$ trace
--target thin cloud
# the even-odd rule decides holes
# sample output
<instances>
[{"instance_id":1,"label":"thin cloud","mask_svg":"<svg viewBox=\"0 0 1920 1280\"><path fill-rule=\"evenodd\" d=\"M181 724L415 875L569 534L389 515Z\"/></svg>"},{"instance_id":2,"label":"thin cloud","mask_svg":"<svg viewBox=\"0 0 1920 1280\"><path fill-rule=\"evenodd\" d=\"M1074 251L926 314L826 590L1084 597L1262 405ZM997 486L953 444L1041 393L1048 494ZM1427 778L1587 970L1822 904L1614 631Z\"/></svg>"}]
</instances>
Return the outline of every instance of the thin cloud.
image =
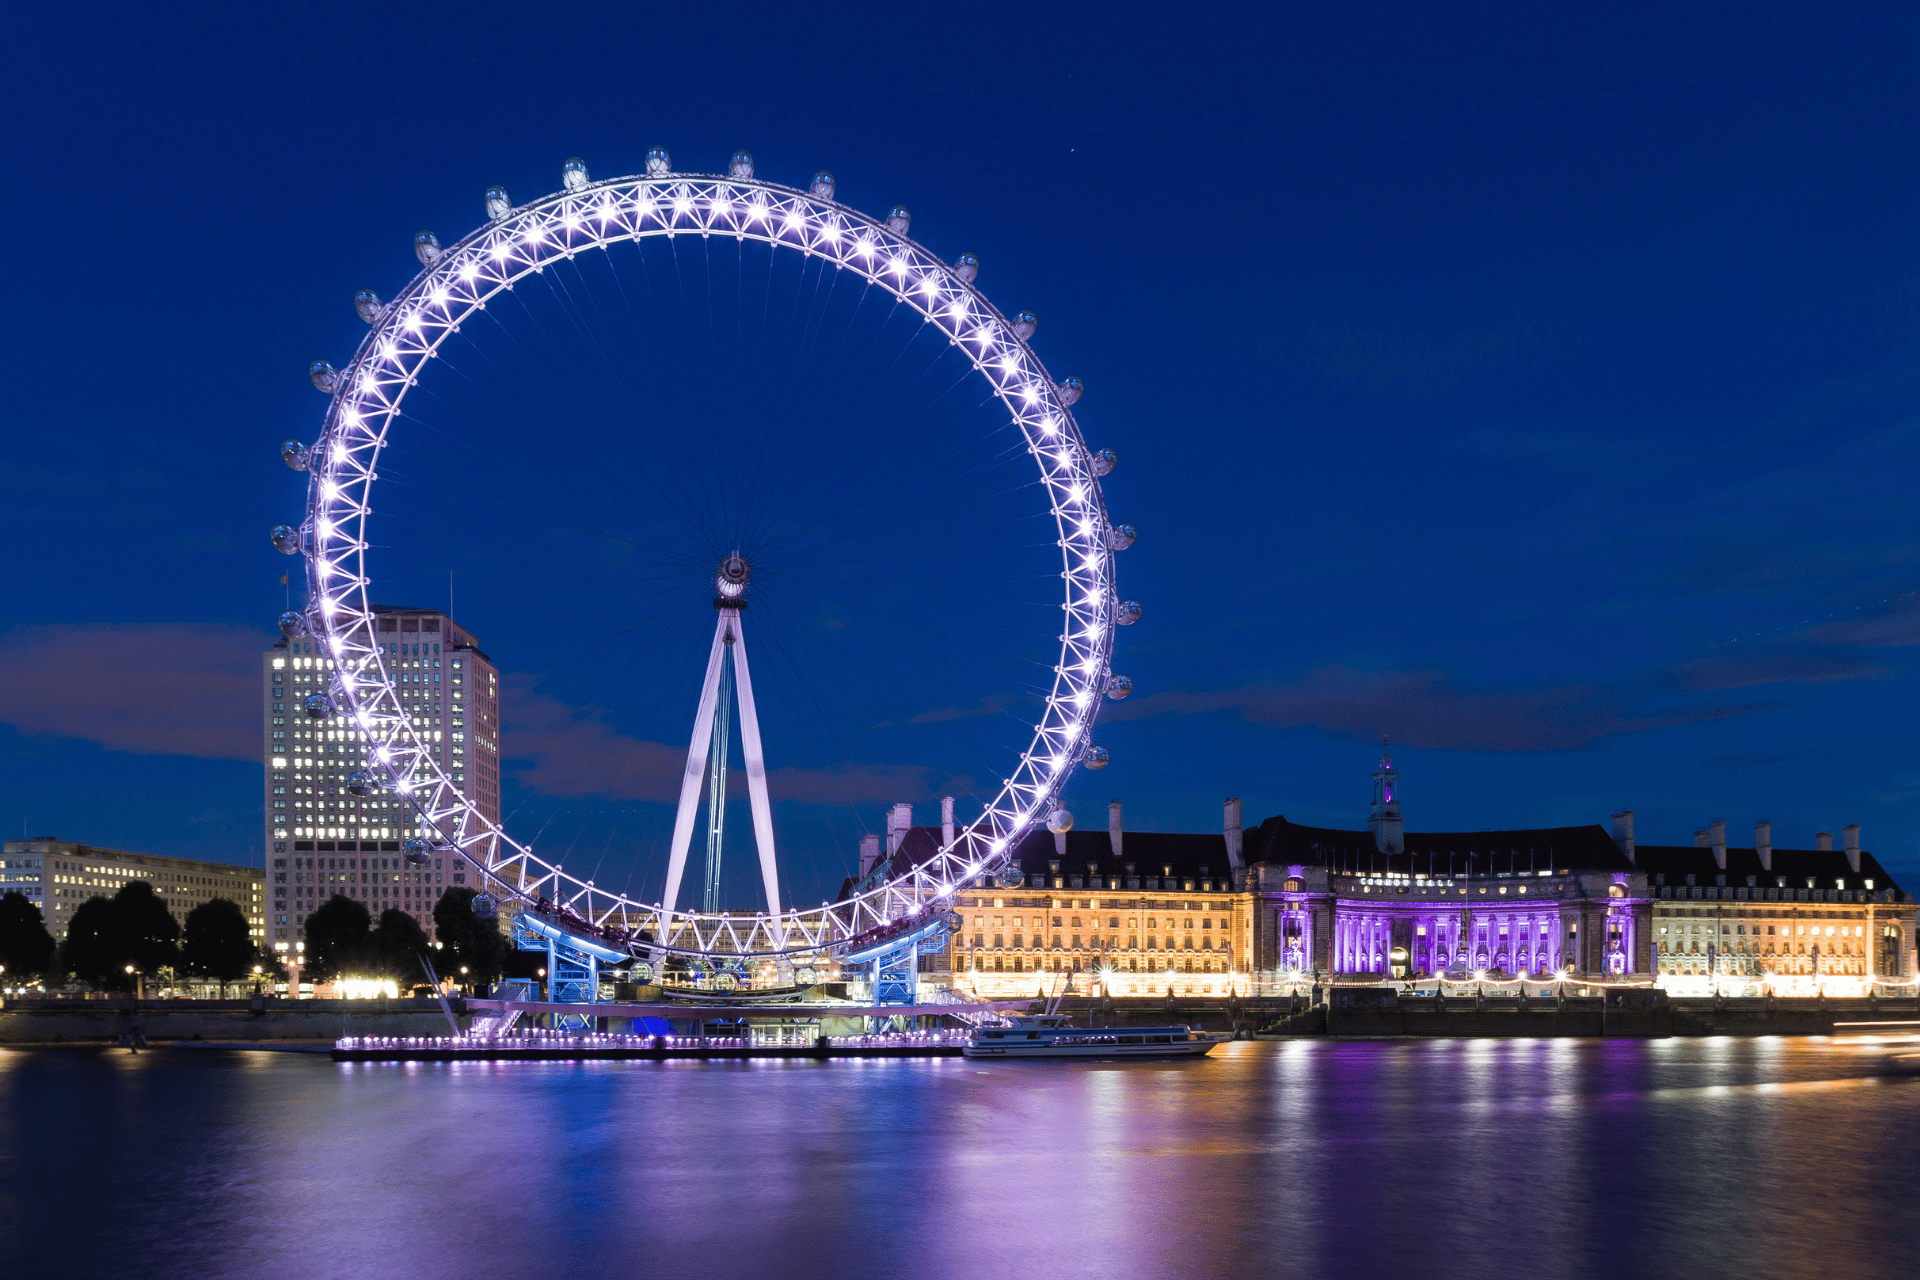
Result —
<instances>
[{"instance_id":1,"label":"thin cloud","mask_svg":"<svg viewBox=\"0 0 1920 1280\"><path fill-rule=\"evenodd\" d=\"M509 769L520 784L543 795L570 797L594 796L668 804L676 804L687 759L687 745L657 742L621 734L599 711L581 710L540 693L524 680L508 679L502 694L502 742ZM933 771L923 765L849 764L827 768L781 767L768 770L768 792L773 801L829 806L870 806L932 798ZM737 768L730 776L729 794L744 793L745 770Z\"/></svg>"},{"instance_id":2,"label":"thin cloud","mask_svg":"<svg viewBox=\"0 0 1920 1280\"><path fill-rule=\"evenodd\" d=\"M908 723L918 725L940 723L1002 714L1019 699L1019 695L1013 694L990 695L971 707L951 707L938 708L919 713L909 718Z\"/></svg>"},{"instance_id":3,"label":"thin cloud","mask_svg":"<svg viewBox=\"0 0 1920 1280\"><path fill-rule=\"evenodd\" d=\"M1178 690L1152 695L1109 709L1108 718L1133 720L1171 715L1232 714L1249 723L1273 729L1315 728L1345 737L1372 738L1384 735L1415 748L1516 752L1578 749L1616 735L1645 732L1678 724L1730 718L1768 708L1760 705L1716 706L1638 713L1626 708L1623 694L1580 684L1523 689L1494 689L1463 686L1444 673L1428 670L1376 670L1324 665L1290 681L1266 681L1213 690Z\"/></svg>"},{"instance_id":4,"label":"thin cloud","mask_svg":"<svg viewBox=\"0 0 1920 1280\"><path fill-rule=\"evenodd\" d=\"M249 627L157 624L116 626L43 625L17 628L0 636L0 719L25 733L85 740L119 752L258 761L262 751L260 660L269 637Z\"/></svg>"}]
</instances>

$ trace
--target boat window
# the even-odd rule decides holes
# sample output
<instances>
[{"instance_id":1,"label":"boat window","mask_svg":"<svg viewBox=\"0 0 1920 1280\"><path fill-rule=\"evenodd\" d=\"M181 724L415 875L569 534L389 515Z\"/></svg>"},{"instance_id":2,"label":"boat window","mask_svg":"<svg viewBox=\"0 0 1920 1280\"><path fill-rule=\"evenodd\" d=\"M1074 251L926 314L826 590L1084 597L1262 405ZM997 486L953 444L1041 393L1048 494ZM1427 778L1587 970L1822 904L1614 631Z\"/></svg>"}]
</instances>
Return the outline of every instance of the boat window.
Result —
<instances>
[{"instance_id":1,"label":"boat window","mask_svg":"<svg viewBox=\"0 0 1920 1280\"><path fill-rule=\"evenodd\" d=\"M1124 1035L1116 1038L1118 1043L1123 1044L1139 1044L1144 1043L1143 1037L1138 1035Z\"/></svg>"},{"instance_id":2,"label":"boat window","mask_svg":"<svg viewBox=\"0 0 1920 1280\"><path fill-rule=\"evenodd\" d=\"M1169 1035L1155 1035L1146 1038L1146 1043L1161 1044L1167 1044L1172 1042L1172 1037Z\"/></svg>"}]
</instances>

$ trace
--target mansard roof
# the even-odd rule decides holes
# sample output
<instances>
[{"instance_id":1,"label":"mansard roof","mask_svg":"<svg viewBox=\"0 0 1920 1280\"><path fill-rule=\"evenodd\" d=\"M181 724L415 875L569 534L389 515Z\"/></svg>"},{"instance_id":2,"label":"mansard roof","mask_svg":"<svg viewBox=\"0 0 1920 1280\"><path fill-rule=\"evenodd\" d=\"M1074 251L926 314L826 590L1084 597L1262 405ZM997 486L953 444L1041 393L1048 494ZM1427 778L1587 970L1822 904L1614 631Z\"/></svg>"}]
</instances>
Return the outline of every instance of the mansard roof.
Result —
<instances>
[{"instance_id":1,"label":"mansard roof","mask_svg":"<svg viewBox=\"0 0 1920 1280\"><path fill-rule=\"evenodd\" d=\"M1717 884L1716 877L1725 876L1728 886L1745 886L1751 876L1758 887L1771 887L1867 890L1866 880L1873 880L1873 890L1898 890L1899 885L1872 853L1862 850L1860 871L1852 870L1844 850L1772 849L1771 870L1763 869L1756 848L1727 848L1727 867L1719 867L1711 847L1639 844L1635 852L1635 864L1650 877L1664 876L1666 885L1683 885L1690 874L1700 886Z\"/></svg>"},{"instance_id":2,"label":"mansard roof","mask_svg":"<svg viewBox=\"0 0 1920 1280\"><path fill-rule=\"evenodd\" d=\"M1249 863L1320 865L1348 871L1482 875L1508 871L1561 870L1631 871L1633 866L1618 849L1607 829L1598 824L1567 827L1456 832L1405 832L1405 852L1391 856L1377 851L1371 832L1303 826L1276 815L1246 832L1245 857Z\"/></svg>"},{"instance_id":3,"label":"mansard roof","mask_svg":"<svg viewBox=\"0 0 1920 1280\"><path fill-rule=\"evenodd\" d=\"M1760 887L1807 887L1864 890L1870 878L1876 891L1900 887L1872 853L1862 851L1860 872L1851 870L1844 850L1773 849L1771 871L1762 871L1756 850L1729 848L1727 868L1717 866L1711 848L1639 844L1630 861L1603 825L1457 832L1406 832L1404 853L1388 856L1377 851L1371 832L1306 826L1276 815L1245 829L1244 862L1325 866L1337 871L1472 875L1553 870L1633 872L1665 877L1667 885L1682 885L1689 874L1704 886L1725 874L1728 885L1744 885L1751 875ZM1124 831L1121 856L1115 857L1108 832L1099 829L1068 832L1064 856L1056 852L1053 834L1040 827L1025 833L1013 851L1023 875L1051 874L1050 862L1060 860L1062 875L1226 878L1230 868L1223 834ZM890 862L887 878L902 875L937 852L942 831L938 826L911 827ZM851 877L842 888L842 897L856 884Z\"/></svg>"},{"instance_id":4,"label":"mansard roof","mask_svg":"<svg viewBox=\"0 0 1920 1280\"><path fill-rule=\"evenodd\" d=\"M1050 861L1060 860L1064 875L1118 876L1128 874L1123 864L1134 863L1138 875L1200 876L1202 872L1219 879L1230 873L1224 835L1125 831L1122 840L1122 857L1115 856L1106 830L1077 830L1067 833L1065 855L1057 853L1053 834L1042 827L1029 830L1016 844L1012 853L1026 874L1048 873ZM911 827L893 859L893 875L901 874L934 855L939 845L942 830L937 826Z\"/></svg>"}]
</instances>

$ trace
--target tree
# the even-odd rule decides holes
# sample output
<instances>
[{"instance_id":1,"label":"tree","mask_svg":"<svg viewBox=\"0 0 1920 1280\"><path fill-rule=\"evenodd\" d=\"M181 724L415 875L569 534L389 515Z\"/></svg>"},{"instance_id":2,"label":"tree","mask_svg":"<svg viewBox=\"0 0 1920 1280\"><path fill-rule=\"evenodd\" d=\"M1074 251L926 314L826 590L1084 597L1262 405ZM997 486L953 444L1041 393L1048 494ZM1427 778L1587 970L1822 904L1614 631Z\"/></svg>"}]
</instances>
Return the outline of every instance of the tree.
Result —
<instances>
[{"instance_id":1,"label":"tree","mask_svg":"<svg viewBox=\"0 0 1920 1280\"><path fill-rule=\"evenodd\" d=\"M130 880L110 899L94 897L81 904L69 923L62 959L65 968L100 989L132 990L135 979L125 971L130 964L141 974L152 975L179 962L179 925L148 882Z\"/></svg>"},{"instance_id":2,"label":"tree","mask_svg":"<svg viewBox=\"0 0 1920 1280\"><path fill-rule=\"evenodd\" d=\"M305 962L308 980L318 983L328 981L358 966L367 950L370 933L370 913L364 904L340 894L336 894L307 917L304 924L306 948Z\"/></svg>"},{"instance_id":3,"label":"tree","mask_svg":"<svg viewBox=\"0 0 1920 1280\"><path fill-rule=\"evenodd\" d=\"M392 980L403 989L426 979L418 957L431 946L424 931L412 915L397 908L390 908L382 912L379 924L370 937L364 964L368 969Z\"/></svg>"},{"instance_id":4,"label":"tree","mask_svg":"<svg viewBox=\"0 0 1920 1280\"><path fill-rule=\"evenodd\" d=\"M247 975L255 961L255 948L247 919L238 904L224 898L214 898L193 908L187 915L182 953L184 962L191 971L219 980L224 998L226 984Z\"/></svg>"},{"instance_id":5,"label":"tree","mask_svg":"<svg viewBox=\"0 0 1920 1280\"><path fill-rule=\"evenodd\" d=\"M21 893L14 891L0 897L0 962L9 974L20 978L45 973L50 966L56 947L55 941L47 930L40 909Z\"/></svg>"},{"instance_id":6,"label":"tree","mask_svg":"<svg viewBox=\"0 0 1920 1280\"><path fill-rule=\"evenodd\" d=\"M509 944L500 931L496 919L482 919L473 914L472 903L478 892L470 887L448 888L436 902L433 911L437 938L443 949L433 962L441 977L466 985L492 983L502 975L509 952Z\"/></svg>"}]
</instances>

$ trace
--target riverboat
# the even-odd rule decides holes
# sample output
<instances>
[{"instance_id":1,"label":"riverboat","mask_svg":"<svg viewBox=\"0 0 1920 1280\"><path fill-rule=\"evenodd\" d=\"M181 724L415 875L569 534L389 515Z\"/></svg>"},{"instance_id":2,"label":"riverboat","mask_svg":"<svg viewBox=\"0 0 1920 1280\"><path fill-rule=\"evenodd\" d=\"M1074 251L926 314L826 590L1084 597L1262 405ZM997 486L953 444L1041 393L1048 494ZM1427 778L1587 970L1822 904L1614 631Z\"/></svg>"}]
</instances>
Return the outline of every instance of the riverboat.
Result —
<instances>
[{"instance_id":1,"label":"riverboat","mask_svg":"<svg viewBox=\"0 0 1920 1280\"><path fill-rule=\"evenodd\" d=\"M1089 1058L1104 1059L1133 1058L1176 1058L1205 1057L1224 1037L1196 1031L1185 1025L1150 1027L1075 1027L1066 1016L1041 1015L1012 1017L1005 1026L976 1027L962 1051L967 1059Z\"/></svg>"}]
</instances>

